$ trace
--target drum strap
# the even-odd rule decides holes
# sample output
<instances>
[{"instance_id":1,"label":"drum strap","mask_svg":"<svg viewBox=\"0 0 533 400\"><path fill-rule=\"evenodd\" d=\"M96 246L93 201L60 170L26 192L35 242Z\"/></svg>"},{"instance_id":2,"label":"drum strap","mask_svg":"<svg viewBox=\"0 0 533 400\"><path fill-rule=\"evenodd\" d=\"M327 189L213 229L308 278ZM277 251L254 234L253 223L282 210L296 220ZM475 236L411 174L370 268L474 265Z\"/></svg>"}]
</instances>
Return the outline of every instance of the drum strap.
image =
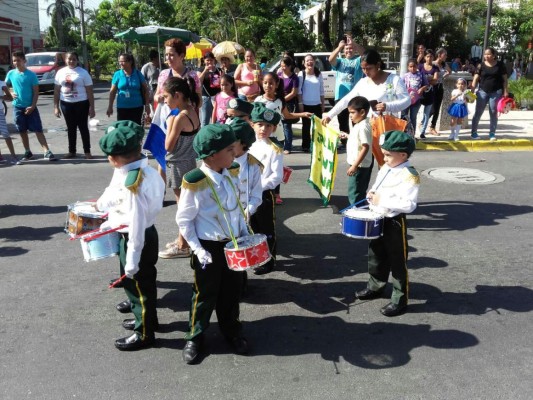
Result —
<instances>
[{"instance_id":1,"label":"drum strap","mask_svg":"<svg viewBox=\"0 0 533 400\"><path fill-rule=\"evenodd\" d=\"M229 232L230 236L235 248L238 249L238 244L228 219L224 208L221 203L220 199L215 189L211 180L207 176L207 181L210 188L213 194L214 199L222 213L225 221L228 227ZM229 182L234 194L241 213L244 218L245 222L247 225L249 230L251 230L246 220L245 213L243 207L241 203L235 187L233 183L229 177L225 176L223 177Z\"/></svg>"}]
</instances>

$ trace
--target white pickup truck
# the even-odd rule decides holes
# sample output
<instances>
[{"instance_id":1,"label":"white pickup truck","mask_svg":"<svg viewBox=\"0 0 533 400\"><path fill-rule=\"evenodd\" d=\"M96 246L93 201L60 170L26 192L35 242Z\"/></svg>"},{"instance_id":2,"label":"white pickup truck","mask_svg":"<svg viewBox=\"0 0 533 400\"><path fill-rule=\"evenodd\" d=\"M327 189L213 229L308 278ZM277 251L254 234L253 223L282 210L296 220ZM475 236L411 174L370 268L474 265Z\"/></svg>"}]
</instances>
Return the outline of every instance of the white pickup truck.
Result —
<instances>
[{"instance_id":1,"label":"white pickup truck","mask_svg":"<svg viewBox=\"0 0 533 400\"><path fill-rule=\"evenodd\" d=\"M325 97L333 107L334 104L335 90L335 82L336 72L332 68L328 60L331 53L327 52L306 52L304 53L295 53L295 57L296 65L300 71L303 67L303 61L306 55L311 53L315 58L315 64L323 74ZM266 71L275 72L280 68L280 59L266 67ZM396 70L392 69L387 69L385 71L390 73L397 74ZM387 55L386 61L388 58L388 53L382 53L382 57L385 61L384 55Z\"/></svg>"},{"instance_id":2,"label":"white pickup truck","mask_svg":"<svg viewBox=\"0 0 533 400\"><path fill-rule=\"evenodd\" d=\"M334 104L335 76L336 72L332 70L331 65L328 60L330 53L328 52L307 52L303 53L295 53L295 59L296 65L299 70L303 70L303 62L306 55L311 53L315 58L315 64L322 73L324 84L325 99L329 101L332 105ZM280 59L278 61L266 67L266 69L271 72L277 72L280 66Z\"/></svg>"}]
</instances>

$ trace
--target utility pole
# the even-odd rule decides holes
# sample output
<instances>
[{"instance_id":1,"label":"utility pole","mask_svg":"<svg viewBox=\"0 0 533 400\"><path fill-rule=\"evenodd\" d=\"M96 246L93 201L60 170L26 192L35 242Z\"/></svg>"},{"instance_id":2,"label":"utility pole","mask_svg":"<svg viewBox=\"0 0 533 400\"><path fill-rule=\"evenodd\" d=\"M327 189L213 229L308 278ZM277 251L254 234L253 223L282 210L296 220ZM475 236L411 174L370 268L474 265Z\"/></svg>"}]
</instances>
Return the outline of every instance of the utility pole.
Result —
<instances>
[{"instance_id":1,"label":"utility pole","mask_svg":"<svg viewBox=\"0 0 533 400\"><path fill-rule=\"evenodd\" d=\"M488 4L486 20L486 24L484 36L483 49L483 53L485 50L489 45L489 38L491 22L491 16L492 12L493 0L488 0Z\"/></svg>"},{"instance_id":2,"label":"utility pole","mask_svg":"<svg viewBox=\"0 0 533 400\"><path fill-rule=\"evenodd\" d=\"M404 75L407 71L407 67L409 58L412 58L414 39L415 20L416 10L416 0L405 0L404 17L404 22L403 27L401 48L400 69L400 75Z\"/></svg>"},{"instance_id":3,"label":"utility pole","mask_svg":"<svg viewBox=\"0 0 533 400\"><path fill-rule=\"evenodd\" d=\"M80 9L81 31L81 41L82 53L84 68L88 71L89 71L89 67L87 49L86 37L85 26L84 5L84 0L80 0L80 6L79 11Z\"/></svg>"}]
</instances>

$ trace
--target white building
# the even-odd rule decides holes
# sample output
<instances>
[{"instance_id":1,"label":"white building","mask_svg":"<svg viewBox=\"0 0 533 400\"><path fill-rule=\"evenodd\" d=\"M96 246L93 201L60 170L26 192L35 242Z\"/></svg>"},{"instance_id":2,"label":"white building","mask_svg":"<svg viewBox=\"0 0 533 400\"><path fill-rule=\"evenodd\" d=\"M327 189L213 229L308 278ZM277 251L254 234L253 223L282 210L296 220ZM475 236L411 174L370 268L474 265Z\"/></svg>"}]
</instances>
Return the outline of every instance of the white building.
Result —
<instances>
[{"instance_id":1,"label":"white building","mask_svg":"<svg viewBox=\"0 0 533 400\"><path fill-rule=\"evenodd\" d=\"M39 26L39 11L38 0L0 0L0 65L5 71L11 62L11 51L20 50L27 52L42 49L42 41Z\"/></svg>"}]
</instances>

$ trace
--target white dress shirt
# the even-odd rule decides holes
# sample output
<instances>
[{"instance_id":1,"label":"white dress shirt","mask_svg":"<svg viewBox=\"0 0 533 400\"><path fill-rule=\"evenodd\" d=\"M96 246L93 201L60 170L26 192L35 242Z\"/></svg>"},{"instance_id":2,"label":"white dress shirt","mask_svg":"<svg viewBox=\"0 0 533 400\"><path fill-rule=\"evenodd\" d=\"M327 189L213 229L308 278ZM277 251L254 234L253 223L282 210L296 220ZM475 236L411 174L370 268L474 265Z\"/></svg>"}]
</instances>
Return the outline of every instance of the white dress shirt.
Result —
<instances>
[{"instance_id":1,"label":"white dress shirt","mask_svg":"<svg viewBox=\"0 0 533 400\"><path fill-rule=\"evenodd\" d=\"M238 191L241 203L249 216L253 215L262 202L262 192L263 190L261 180L261 169L259 164L250 164L248 159L251 155L247 152L234 160L240 165L238 180Z\"/></svg>"},{"instance_id":2,"label":"white dress shirt","mask_svg":"<svg viewBox=\"0 0 533 400\"><path fill-rule=\"evenodd\" d=\"M245 236L249 234L244 218L237 202L237 195L238 178L231 175L226 168L220 174L203 164L200 168L206 176L198 186L198 190L189 189L186 184L182 187L176 219L181 233L193 251L203 248L199 240L223 241L231 239L228 223L230 224L232 233L236 237ZM215 199L216 198L207 180L210 180L223 208L224 213L220 208Z\"/></svg>"},{"instance_id":3,"label":"white dress shirt","mask_svg":"<svg viewBox=\"0 0 533 400\"><path fill-rule=\"evenodd\" d=\"M138 266L145 240L145 230L154 224L157 216L162 207L165 188L165 184L156 170L149 166L147 158L143 156L143 158L119 168L115 168L113 176L109 185L97 201L97 210L109 212L108 220L105 224L106 227L113 228L123 225L128 226L118 232L129 233L125 270L131 270ZM126 188L125 183L128 172L141 167L142 179L136 194Z\"/></svg>"},{"instance_id":4,"label":"white dress shirt","mask_svg":"<svg viewBox=\"0 0 533 400\"><path fill-rule=\"evenodd\" d=\"M370 191L379 194L379 205L370 205L370 209L380 214L384 214L387 217L393 217L401 213L410 213L416 209L419 186L419 176L414 169L409 170L410 165L409 160L391 169L386 163L379 171L375 182Z\"/></svg>"},{"instance_id":5,"label":"white dress shirt","mask_svg":"<svg viewBox=\"0 0 533 400\"><path fill-rule=\"evenodd\" d=\"M282 182L283 174L283 150L277 146L268 139L259 139L251 145L249 152L252 155L263 164L263 170L261 179L263 191L268 190L272 190Z\"/></svg>"}]
</instances>

